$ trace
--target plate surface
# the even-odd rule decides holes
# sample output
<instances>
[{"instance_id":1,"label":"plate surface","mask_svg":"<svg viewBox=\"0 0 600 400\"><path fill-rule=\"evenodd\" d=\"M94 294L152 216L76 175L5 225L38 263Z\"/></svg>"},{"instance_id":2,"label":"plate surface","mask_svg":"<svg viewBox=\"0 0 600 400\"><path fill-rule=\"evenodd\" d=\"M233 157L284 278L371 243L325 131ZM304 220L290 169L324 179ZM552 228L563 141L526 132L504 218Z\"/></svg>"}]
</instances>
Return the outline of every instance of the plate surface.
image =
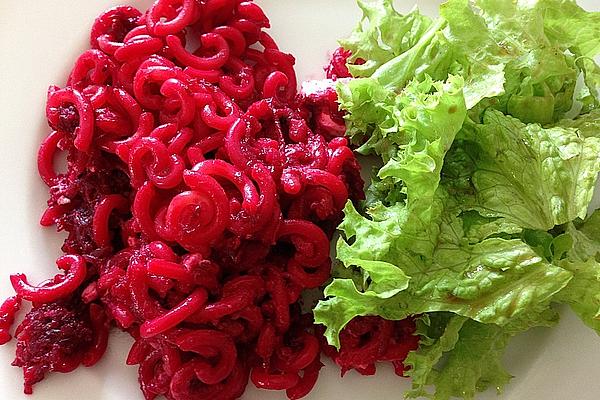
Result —
<instances>
[{"instance_id":1,"label":"plate surface","mask_svg":"<svg viewBox=\"0 0 600 400\"><path fill-rule=\"evenodd\" d=\"M35 160L38 144L48 132L44 116L45 92L49 84L63 85L71 66L78 54L87 47L89 30L95 16L112 5L125 4L127 0L69 0L35 1L0 0L0 84L0 182L3 193L0 218L0 299L13 292L8 282L8 274L23 271L35 282L54 274L54 260L58 255L63 236L50 229L43 229L37 224L47 197L46 189L37 175ZM480 396L480 400L595 400L600 398L600 339L569 312L563 312L562 324L551 330L535 330L513 341L506 356L506 365L515 378L500 398L491 391ZM360 13L353 0L257 0L271 19L272 27L270 32L282 49L296 55L299 80L322 77L328 53L336 47L336 39L348 34L358 20ZM127 335L115 331L111 337L109 351L100 363L92 369L80 368L69 375L53 374L35 387L34 399L55 400L67 398L93 400L120 399L142 399L137 383L137 369L123 364L131 342ZM401 399L403 390L409 387L409 381L395 376L390 368L381 365L376 376L364 378L352 372L340 380L338 369L329 363L323 370L316 387L307 399ZM8 400L24 399L20 370L10 366L14 352L14 342L0 349L0 398ZM284 394L254 390L250 385L243 399L254 400L284 399ZM434 15L441 0L416 0L423 13ZM588 10L600 10L600 2L596 0L580 0L580 4ZM403 0L397 9L408 12L414 0ZM143 9L149 4L149 0L130 2Z\"/></svg>"}]
</instances>

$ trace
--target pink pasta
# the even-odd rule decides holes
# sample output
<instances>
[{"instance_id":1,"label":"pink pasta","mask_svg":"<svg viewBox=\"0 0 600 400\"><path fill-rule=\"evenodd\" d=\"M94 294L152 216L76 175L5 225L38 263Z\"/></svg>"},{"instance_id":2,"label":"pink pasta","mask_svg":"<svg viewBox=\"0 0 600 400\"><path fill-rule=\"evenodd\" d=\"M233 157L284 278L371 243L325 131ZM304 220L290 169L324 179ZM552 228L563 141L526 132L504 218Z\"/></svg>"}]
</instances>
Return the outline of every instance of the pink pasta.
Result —
<instances>
[{"instance_id":1,"label":"pink pasta","mask_svg":"<svg viewBox=\"0 0 600 400\"><path fill-rule=\"evenodd\" d=\"M10 328L14 322L16 313L19 311L21 304L21 298L17 295L11 297L4 301L0 307L0 345L9 342L12 338L9 332Z\"/></svg>"},{"instance_id":2,"label":"pink pasta","mask_svg":"<svg viewBox=\"0 0 600 400\"><path fill-rule=\"evenodd\" d=\"M302 291L322 286L330 276L330 240L346 202L364 198L358 164L343 135L344 125L331 92L319 97L298 96L293 57L280 50L273 38L263 31L270 23L257 3L235 0L157 0L145 14L129 6L116 7L100 15L91 28L90 47L77 58L64 88L50 87L46 113L51 132L38 149L38 170L51 195L40 223L68 233L57 266L65 272L34 286L20 273L10 277L16 294L0 306L0 344L12 339L9 332L22 299L34 305L16 331L17 351L14 365L23 368L26 394L49 372L69 372L81 365L92 366L101 359L109 343L109 332L112 326L127 332L135 339L126 363L139 366L139 385L145 398L232 400L241 396L249 381L261 389L284 390L290 399L302 398L315 386L321 366L320 333L300 307ZM392 335L390 322L379 327L359 321L350 324L341 340L348 349L331 355L345 369L352 368L368 349L378 348L377 356L362 360L369 365L378 359L401 363L405 355L404 337ZM54 160L59 151L67 154L67 171L57 171ZM331 70L339 77L345 71L338 59ZM383 341L391 351L381 352Z\"/></svg>"}]
</instances>

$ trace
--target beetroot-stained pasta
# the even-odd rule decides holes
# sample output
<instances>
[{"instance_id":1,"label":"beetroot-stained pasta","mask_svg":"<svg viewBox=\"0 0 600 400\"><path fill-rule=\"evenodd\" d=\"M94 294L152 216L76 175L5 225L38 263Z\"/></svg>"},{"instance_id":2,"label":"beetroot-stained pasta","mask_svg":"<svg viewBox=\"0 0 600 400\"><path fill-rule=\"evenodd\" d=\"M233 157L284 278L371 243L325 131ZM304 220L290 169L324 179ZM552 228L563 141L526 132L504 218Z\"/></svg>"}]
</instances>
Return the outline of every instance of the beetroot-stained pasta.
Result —
<instances>
[{"instance_id":1,"label":"beetroot-stained pasta","mask_svg":"<svg viewBox=\"0 0 600 400\"><path fill-rule=\"evenodd\" d=\"M73 142L75 148L86 153L92 144L94 132L94 119L92 106L87 98L80 92L70 87L62 89L51 87L48 93L46 112L49 124L53 129L62 131L74 137Z\"/></svg>"},{"instance_id":2,"label":"beetroot-stained pasta","mask_svg":"<svg viewBox=\"0 0 600 400\"><path fill-rule=\"evenodd\" d=\"M37 286L33 286L29 284L24 274L18 274L12 275L10 279L13 287L18 296L31 302L42 303L49 303L67 297L77 290L77 289L84 281L86 277L86 268L85 261L82 256L76 255L66 255L59 258L56 263L59 268L66 271L66 275L58 275L44 283Z\"/></svg>"},{"instance_id":3,"label":"beetroot-stained pasta","mask_svg":"<svg viewBox=\"0 0 600 400\"><path fill-rule=\"evenodd\" d=\"M322 286L330 276L329 242L347 200L358 201L364 197L358 164L343 135L345 127L332 92L311 96L298 95L293 57L279 49L274 39L262 30L270 24L260 7L249 0L157 0L145 13L125 5L103 12L92 25L89 48L75 60L65 87L50 86L46 111L51 133L42 141L37 160L39 173L51 196L40 223L68 233L57 266L65 272L34 286L21 273L10 276L16 294L0 306L0 345L11 340L10 330L22 299L32 303L32 309L16 330L17 352L13 365L23 368L26 394L49 372L69 372L81 365L92 366L100 360L108 345L111 326L123 329L135 339L127 360L128 365L139 365L139 385L145 398L232 400L242 395L249 381L259 388L285 391L290 400L304 397L316 383L321 363L321 332L312 323L312 315L299 312L302 291ZM363 373L374 371L374 361L391 361L401 375L403 358L416 343L411 324L362 319L351 322L341 336L341 352L322 346L344 370L354 368ZM345 76L343 52L337 51L329 73L333 78ZM54 158L61 152L67 155L67 171L57 171Z\"/></svg>"},{"instance_id":4,"label":"beetroot-stained pasta","mask_svg":"<svg viewBox=\"0 0 600 400\"><path fill-rule=\"evenodd\" d=\"M129 6L119 6L106 11L97 18L92 27L90 37L90 43L93 49L99 48L108 55L113 55L116 50L123 45L123 40L126 34L138 25L141 14L137 9Z\"/></svg>"},{"instance_id":5,"label":"beetroot-stained pasta","mask_svg":"<svg viewBox=\"0 0 600 400\"><path fill-rule=\"evenodd\" d=\"M93 340L90 346L86 351L81 363L88 368L96 364L103 356L107 348L109 336L110 322L103 308L97 304L91 304L89 308L89 316L92 328L93 328Z\"/></svg>"},{"instance_id":6,"label":"beetroot-stained pasta","mask_svg":"<svg viewBox=\"0 0 600 400\"><path fill-rule=\"evenodd\" d=\"M94 214L92 224L94 242L100 247L110 246L111 237L110 228L110 221L111 213L115 210L122 212L127 212L129 208L128 205L128 199L121 195L115 194L112 195L108 195L98 202Z\"/></svg>"},{"instance_id":7,"label":"beetroot-stained pasta","mask_svg":"<svg viewBox=\"0 0 600 400\"><path fill-rule=\"evenodd\" d=\"M9 342L12 338L9 332L10 327L14 322L16 314L19 310L21 306L21 297L15 295L5 300L0 307L0 345Z\"/></svg>"},{"instance_id":8,"label":"beetroot-stained pasta","mask_svg":"<svg viewBox=\"0 0 600 400\"><path fill-rule=\"evenodd\" d=\"M144 338L152 337L173 328L185 320L199 310L207 299L207 294L205 289L199 288L182 301L181 303L162 315L151 320L147 320L140 326L140 336Z\"/></svg>"}]
</instances>

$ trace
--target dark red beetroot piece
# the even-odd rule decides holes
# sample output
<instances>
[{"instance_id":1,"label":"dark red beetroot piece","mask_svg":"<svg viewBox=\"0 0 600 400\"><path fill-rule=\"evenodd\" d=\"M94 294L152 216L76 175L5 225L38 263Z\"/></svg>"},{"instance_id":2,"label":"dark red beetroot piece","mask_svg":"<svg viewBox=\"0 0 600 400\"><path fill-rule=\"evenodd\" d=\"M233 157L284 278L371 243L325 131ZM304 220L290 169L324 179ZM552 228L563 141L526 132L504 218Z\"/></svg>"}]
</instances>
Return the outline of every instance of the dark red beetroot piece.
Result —
<instances>
[{"instance_id":1,"label":"dark red beetroot piece","mask_svg":"<svg viewBox=\"0 0 600 400\"><path fill-rule=\"evenodd\" d=\"M12 365L24 368L25 393L29 394L33 393L33 385L43 379L45 374L50 371L63 372L70 372L78 367L93 340L93 334L92 327L87 317L84 315L87 311L79 301L67 301L44 304L34 308L26 316L24 320L19 326L15 335L18 341L15 360Z\"/></svg>"}]
</instances>

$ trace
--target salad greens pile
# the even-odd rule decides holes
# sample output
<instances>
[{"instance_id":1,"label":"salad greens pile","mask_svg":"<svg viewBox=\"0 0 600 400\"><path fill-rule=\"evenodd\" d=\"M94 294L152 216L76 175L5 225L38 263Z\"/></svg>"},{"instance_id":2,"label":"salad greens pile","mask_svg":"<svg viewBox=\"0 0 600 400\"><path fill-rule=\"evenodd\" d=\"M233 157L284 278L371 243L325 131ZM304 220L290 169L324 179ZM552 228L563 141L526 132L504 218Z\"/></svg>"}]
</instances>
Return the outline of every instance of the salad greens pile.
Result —
<instances>
[{"instance_id":1,"label":"salad greens pile","mask_svg":"<svg viewBox=\"0 0 600 400\"><path fill-rule=\"evenodd\" d=\"M593 60L600 52L600 13L587 12L569 0L450 0L440 6L440 18L432 19L415 10L404 16L395 11L390 0L358 0L364 15L356 30L340 44L353 53L348 65L353 79L337 84L340 106L347 114L347 134L362 154L380 156L383 166L375 171L365 201L358 210L348 202L337 247L339 263L321 301L314 310L316 322L325 325L328 342L339 348L339 333L354 316L373 315L395 320L416 316L421 345L406 361L413 384L406 397L428 396L439 400L457 397L472 399L477 391L501 387L511 379L500 360L510 337L534 327L554 325L559 320L553 304L568 304L583 322L600 334L600 211L587 215L600 169L600 67Z\"/></svg>"}]
</instances>

